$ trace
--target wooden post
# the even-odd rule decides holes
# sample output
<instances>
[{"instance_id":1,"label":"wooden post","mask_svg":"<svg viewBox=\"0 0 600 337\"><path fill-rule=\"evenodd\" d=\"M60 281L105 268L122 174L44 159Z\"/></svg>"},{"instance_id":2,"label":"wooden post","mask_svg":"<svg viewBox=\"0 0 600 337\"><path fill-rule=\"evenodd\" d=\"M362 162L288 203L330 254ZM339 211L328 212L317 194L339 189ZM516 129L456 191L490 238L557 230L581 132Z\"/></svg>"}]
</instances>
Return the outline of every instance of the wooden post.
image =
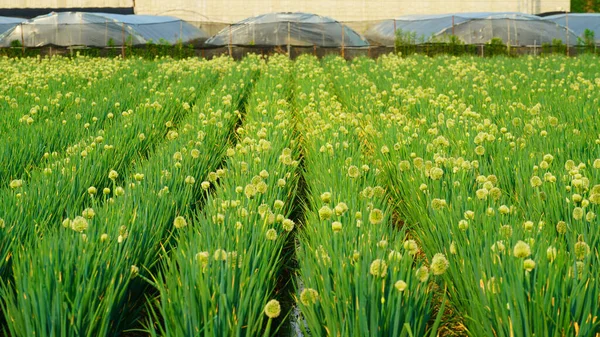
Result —
<instances>
[{"instance_id":1,"label":"wooden post","mask_svg":"<svg viewBox=\"0 0 600 337\"><path fill-rule=\"evenodd\" d=\"M287 43L287 50L288 56L291 60L291 32L290 21L288 21L287 24L288 28Z\"/></svg>"},{"instance_id":2,"label":"wooden post","mask_svg":"<svg viewBox=\"0 0 600 337\"><path fill-rule=\"evenodd\" d=\"M125 53L125 25L126 24L122 23L122 45L121 47L122 57L124 60L126 56Z\"/></svg>"},{"instance_id":3,"label":"wooden post","mask_svg":"<svg viewBox=\"0 0 600 337\"><path fill-rule=\"evenodd\" d=\"M341 39L342 37L341 45L341 54L342 58L345 58L345 49L344 32L344 25L345 24L341 23Z\"/></svg>"},{"instance_id":4,"label":"wooden post","mask_svg":"<svg viewBox=\"0 0 600 337\"><path fill-rule=\"evenodd\" d=\"M23 57L25 55L25 51L24 36L23 27L23 23L20 24L21 32L21 41L22 53Z\"/></svg>"},{"instance_id":5,"label":"wooden post","mask_svg":"<svg viewBox=\"0 0 600 337\"><path fill-rule=\"evenodd\" d=\"M507 39L507 49L509 56L510 54L510 22L507 18L507 30L508 34Z\"/></svg>"},{"instance_id":6,"label":"wooden post","mask_svg":"<svg viewBox=\"0 0 600 337\"><path fill-rule=\"evenodd\" d=\"M396 43L397 35L396 37L397 31L396 19L394 17L393 21L394 35L394 51L397 55L397 47Z\"/></svg>"},{"instance_id":7,"label":"wooden post","mask_svg":"<svg viewBox=\"0 0 600 337\"><path fill-rule=\"evenodd\" d=\"M232 26L230 23L229 28L229 42L228 46L229 56L232 57Z\"/></svg>"},{"instance_id":8,"label":"wooden post","mask_svg":"<svg viewBox=\"0 0 600 337\"><path fill-rule=\"evenodd\" d=\"M569 33L568 16L568 12L566 12L565 15L566 34L566 55L569 56Z\"/></svg>"},{"instance_id":9,"label":"wooden post","mask_svg":"<svg viewBox=\"0 0 600 337\"><path fill-rule=\"evenodd\" d=\"M315 43L313 46L313 54L316 58L317 54L317 47Z\"/></svg>"}]
</instances>

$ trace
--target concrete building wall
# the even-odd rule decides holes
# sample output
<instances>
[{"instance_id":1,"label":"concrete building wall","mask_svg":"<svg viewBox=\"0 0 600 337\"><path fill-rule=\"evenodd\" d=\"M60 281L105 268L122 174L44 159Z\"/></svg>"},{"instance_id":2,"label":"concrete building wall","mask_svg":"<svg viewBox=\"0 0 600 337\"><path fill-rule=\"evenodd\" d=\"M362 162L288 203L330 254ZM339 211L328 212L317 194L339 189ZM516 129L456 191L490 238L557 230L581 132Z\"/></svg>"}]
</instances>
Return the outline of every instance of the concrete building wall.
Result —
<instances>
[{"instance_id":1,"label":"concrete building wall","mask_svg":"<svg viewBox=\"0 0 600 337\"><path fill-rule=\"evenodd\" d=\"M44 8L95 7L134 7L136 14L169 15L179 17L188 21L235 22L251 16L270 12L289 11L304 11L332 17L340 21L367 21L387 19L406 14L428 14L458 12L495 11L518 11L528 13L537 13L551 11L568 11L570 7L570 0L0 0L0 8Z\"/></svg>"},{"instance_id":2,"label":"concrete building wall","mask_svg":"<svg viewBox=\"0 0 600 337\"><path fill-rule=\"evenodd\" d=\"M329 16L340 21L367 21L388 19L405 14L428 14L458 12L496 11L517 11L531 14L553 11L568 11L570 7L570 0L423 0L274 0L174 0L167 1L161 0L135 0L135 11L139 14L172 15L191 21L235 22L248 17L270 12L301 11Z\"/></svg>"},{"instance_id":3,"label":"concrete building wall","mask_svg":"<svg viewBox=\"0 0 600 337\"><path fill-rule=\"evenodd\" d=\"M0 0L0 8L73 8L100 7L133 7L134 0Z\"/></svg>"}]
</instances>

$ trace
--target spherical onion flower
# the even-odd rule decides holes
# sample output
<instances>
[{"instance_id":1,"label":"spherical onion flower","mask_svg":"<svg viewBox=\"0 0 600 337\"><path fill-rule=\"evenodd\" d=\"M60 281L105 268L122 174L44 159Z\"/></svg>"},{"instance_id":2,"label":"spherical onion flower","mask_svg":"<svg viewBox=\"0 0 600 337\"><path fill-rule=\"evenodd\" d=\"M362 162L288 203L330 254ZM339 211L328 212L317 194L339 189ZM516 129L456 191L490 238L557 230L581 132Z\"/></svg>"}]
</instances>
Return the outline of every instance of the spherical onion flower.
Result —
<instances>
[{"instance_id":1,"label":"spherical onion flower","mask_svg":"<svg viewBox=\"0 0 600 337\"><path fill-rule=\"evenodd\" d=\"M351 165L348 169L348 171L347 172L349 177L355 179L353 178L358 178L360 175L360 171L358 167L353 165Z\"/></svg>"},{"instance_id":2,"label":"spherical onion flower","mask_svg":"<svg viewBox=\"0 0 600 337\"><path fill-rule=\"evenodd\" d=\"M226 261L227 257L227 254L225 250L221 249L217 249L213 254L213 259L216 261Z\"/></svg>"},{"instance_id":3,"label":"spherical onion flower","mask_svg":"<svg viewBox=\"0 0 600 337\"><path fill-rule=\"evenodd\" d=\"M244 189L244 193L248 199L249 199L253 198L256 194L257 192L256 188L254 184L248 184Z\"/></svg>"},{"instance_id":4,"label":"spherical onion flower","mask_svg":"<svg viewBox=\"0 0 600 337\"><path fill-rule=\"evenodd\" d=\"M200 155L200 151L197 149L192 149L190 152L191 157L195 159L199 158Z\"/></svg>"},{"instance_id":5,"label":"spherical onion flower","mask_svg":"<svg viewBox=\"0 0 600 337\"><path fill-rule=\"evenodd\" d=\"M525 221L523 225L524 230L529 231L533 230L534 226L534 225L533 221Z\"/></svg>"},{"instance_id":6,"label":"spherical onion flower","mask_svg":"<svg viewBox=\"0 0 600 337\"><path fill-rule=\"evenodd\" d=\"M332 230L334 233L338 233L342 231L342 223L338 221L335 221L331 224Z\"/></svg>"},{"instance_id":7,"label":"spherical onion flower","mask_svg":"<svg viewBox=\"0 0 600 337\"><path fill-rule=\"evenodd\" d=\"M441 275L445 273L449 266L449 262L445 256L445 255L441 253L436 253L438 254L435 254L431 261L431 265L430 266L431 272L435 275Z\"/></svg>"},{"instance_id":8,"label":"spherical onion flower","mask_svg":"<svg viewBox=\"0 0 600 337\"><path fill-rule=\"evenodd\" d=\"M564 166L567 171L569 171L573 169L574 167L575 169L575 162L572 160L568 160L566 161Z\"/></svg>"},{"instance_id":9,"label":"spherical onion flower","mask_svg":"<svg viewBox=\"0 0 600 337\"><path fill-rule=\"evenodd\" d=\"M542 185L543 181L542 180L539 176L534 176L530 178L530 183L533 188L536 188Z\"/></svg>"},{"instance_id":10,"label":"spherical onion flower","mask_svg":"<svg viewBox=\"0 0 600 337\"><path fill-rule=\"evenodd\" d=\"M308 288L304 288L301 293L300 296L300 301L303 305L307 306L315 304L318 300L319 298L319 294L316 289Z\"/></svg>"},{"instance_id":11,"label":"spherical onion flower","mask_svg":"<svg viewBox=\"0 0 600 337\"><path fill-rule=\"evenodd\" d=\"M441 179L444 173L443 169L441 168L435 167L430 170L430 178L433 180L437 180Z\"/></svg>"},{"instance_id":12,"label":"spherical onion flower","mask_svg":"<svg viewBox=\"0 0 600 337\"><path fill-rule=\"evenodd\" d=\"M553 162L554 157L550 154L545 154L543 157L543 161L544 161L550 164Z\"/></svg>"},{"instance_id":13,"label":"spherical onion flower","mask_svg":"<svg viewBox=\"0 0 600 337\"><path fill-rule=\"evenodd\" d=\"M527 257L531 255L531 249L529 245L525 242L521 240L517 242L513 248L513 255L518 258L523 258Z\"/></svg>"},{"instance_id":14,"label":"spherical onion flower","mask_svg":"<svg viewBox=\"0 0 600 337\"><path fill-rule=\"evenodd\" d=\"M457 246L455 242L453 240L450 245L449 250L451 254L456 255L457 253Z\"/></svg>"},{"instance_id":15,"label":"spherical onion flower","mask_svg":"<svg viewBox=\"0 0 600 337\"><path fill-rule=\"evenodd\" d=\"M82 216L87 219L91 219L94 218L95 214L95 210L94 212L93 208L87 208L82 211Z\"/></svg>"},{"instance_id":16,"label":"spherical onion flower","mask_svg":"<svg viewBox=\"0 0 600 337\"><path fill-rule=\"evenodd\" d=\"M285 231L287 232L291 232L294 228L295 224L293 220L289 219L284 219L282 222L282 226Z\"/></svg>"},{"instance_id":17,"label":"spherical onion flower","mask_svg":"<svg viewBox=\"0 0 600 337\"><path fill-rule=\"evenodd\" d=\"M491 198L495 200L499 200L502 194L501 189L497 187L493 187L489 190L489 194Z\"/></svg>"},{"instance_id":18,"label":"spherical onion flower","mask_svg":"<svg viewBox=\"0 0 600 337\"><path fill-rule=\"evenodd\" d=\"M354 250L352 255L351 258L354 262L358 261L361 255L361 254L358 250Z\"/></svg>"},{"instance_id":19,"label":"spherical onion flower","mask_svg":"<svg viewBox=\"0 0 600 337\"><path fill-rule=\"evenodd\" d=\"M264 181L261 181L256 184L256 190L258 193L265 194L267 192L268 186Z\"/></svg>"},{"instance_id":20,"label":"spherical onion flower","mask_svg":"<svg viewBox=\"0 0 600 337\"><path fill-rule=\"evenodd\" d=\"M273 208L276 210L281 210L284 206L284 202L281 200L275 200Z\"/></svg>"},{"instance_id":21,"label":"spherical onion flower","mask_svg":"<svg viewBox=\"0 0 600 337\"><path fill-rule=\"evenodd\" d=\"M178 229L180 229L187 226L187 222L185 218L182 216L176 216L173 222L174 227Z\"/></svg>"},{"instance_id":22,"label":"spherical onion flower","mask_svg":"<svg viewBox=\"0 0 600 337\"><path fill-rule=\"evenodd\" d=\"M123 196L125 193L125 191L123 187L117 186L119 187L116 187L115 191L115 195L118 196Z\"/></svg>"},{"instance_id":23,"label":"spherical onion flower","mask_svg":"<svg viewBox=\"0 0 600 337\"><path fill-rule=\"evenodd\" d=\"M271 300L266 304L264 308L264 312L267 317L271 319L275 318L279 316L281 312L281 308L280 304L277 300L273 299L274 300Z\"/></svg>"},{"instance_id":24,"label":"spherical onion flower","mask_svg":"<svg viewBox=\"0 0 600 337\"><path fill-rule=\"evenodd\" d=\"M374 209L370 211L369 216L369 222L374 225L379 224L383 221L384 216L383 212L379 209Z\"/></svg>"},{"instance_id":25,"label":"spherical onion flower","mask_svg":"<svg viewBox=\"0 0 600 337\"><path fill-rule=\"evenodd\" d=\"M500 233L503 237L508 238L509 238L512 236L513 232L513 230L511 226L509 225L502 225L500 229Z\"/></svg>"},{"instance_id":26,"label":"spherical onion flower","mask_svg":"<svg viewBox=\"0 0 600 337\"><path fill-rule=\"evenodd\" d=\"M398 166L401 172L402 171L406 171L410 169L410 162L406 160L403 160L399 162Z\"/></svg>"},{"instance_id":27,"label":"spherical onion flower","mask_svg":"<svg viewBox=\"0 0 600 337\"><path fill-rule=\"evenodd\" d=\"M501 240L499 240L491 246L491 250L494 252L498 252L499 253L504 252L506 247L505 246L504 242Z\"/></svg>"},{"instance_id":28,"label":"spherical onion flower","mask_svg":"<svg viewBox=\"0 0 600 337\"><path fill-rule=\"evenodd\" d=\"M577 259L577 260L581 260L585 259L586 256L590 254L591 249L587 243L583 241L583 237L584 236L580 235L577 242L574 247L574 254Z\"/></svg>"},{"instance_id":29,"label":"spherical onion flower","mask_svg":"<svg viewBox=\"0 0 600 337\"><path fill-rule=\"evenodd\" d=\"M111 192L110 188L105 187L104 189L103 187L103 194L106 195L110 194Z\"/></svg>"},{"instance_id":30,"label":"spherical onion flower","mask_svg":"<svg viewBox=\"0 0 600 337\"><path fill-rule=\"evenodd\" d=\"M395 287L397 291L402 292L406 289L407 285L407 283L406 282L402 280L399 280L395 282L394 287Z\"/></svg>"},{"instance_id":31,"label":"spherical onion flower","mask_svg":"<svg viewBox=\"0 0 600 337\"><path fill-rule=\"evenodd\" d=\"M119 174L115 170L111 170L108 175L109 179L114 181L115 180L118 178Z\"/></svg>"},{"instance_id":32,"label":"spherical onion flower","mask_svg":"<svg viewBox=\"0 0 600 337\"><path fill-rule=\"evenodd\" d=\"M319 216L321 220L325 220L330 219L333 214L333 210L327 206L322 206L318 211Z\"/></svg>"},{"instance_id":33,"label":"spherical onion flower","mask_svg":"<svg viewBox=\"0 0 600 337\"><path fill-rule=\"evenodd\" d=\"M387 271L388 267L385 261L381 259L375 259L371 264L369 270L370 274L376 277L380 277L383 278L387 275Z\"/></svg>"},{"instance_id":34,"label":"spherical onion flower","mask_svg":"<svg viewBox=\"0 0 600 337\"><path fill-rule=\"evenodd\" d=\"M139 273L139 267L135 266L137 265L132 265L130 269L131 273L131 276L132 278L137 276Z\"/></svg>"},{"instance_id":35,"label":"spherical onion flower","mask_svg":"<svg viewBox=\"0 0 600 337\"><path fill-rule=\"evenodd\" d=\"M477 199L482 200L486 200L488 196L489 192L487 189L483 188L482 189L478 189L476 192L476 195Z\"/></svg>"},{"instance_id":36,"label":"spherical onion flower","mask_svg":"<svg viewBox=\"0 0 600 337\"><path fill-rule=\"evenodd\" d=\"M571 200L576 203L580 203L583 198L581 195L582 194L577 193L573 193L572 197L571 195Z\"/></svg>"},{"instance_id":37,"label":"spherical onion flower","mask_svg":"<svg viewBox=\"0 0 600 337\"><path fill-rule=\"evenodd\" d=\"M93 186L90 186L87 191L88 193L89 194L93 196L93 195L97 194L97 188Z\"/></svg>"},{"instance_id":38,"label":"spherical onion flower","mask_svg":"<svg viewBox=\"0 0 600 337\"><path fill-rule=\"evenodd\" d=\"M321 194L320 197L322 201L323 202L329 204L331 200L331 196L332 196L330 192L325 192Z\"/></svg>"},{"instance_id":39,"label":"spherical onion flower","mask_svg":"<svg viewBox=\"0 0 600 337\"><path fill-rule=\"evenodd\" d=\"M525 259L523 262L523 266L525 270L529 272L533 270L535 268L536 264L534 260L530 259Z\"/></svg>"},{"instance_id":40,"label":"spherical onion flower","mask_svg":"<svg viewBox=\"0 0 600 337\"><path fill-rule=\"evenodd\" d=\"M87 229L88 227L88 222L85 218L81 216L77 216L72 222L70 222L71 229L75 230L73 231L81 232Z\"/></svg>"},{"instance_id":41,"label":"spherical onion flower","mask_svg":"<svg viewBox=\"0 0 600 337\"><path fill-rule=\"evenodd\" d=\"M340 216L348 210L348 207L346 203L342 202L339 202L334 208L335 214L338 216Z\"/></svg>"},{"instance_id":42,"label":"spherical onion flower","mask_svg":"<svg viewBox=\"0 0 600 337\"><path fill-rule=\"evenodd\" d=\"M280 178L279 180L278 178L277 185L277 186L281 188L285 186L286 184L286 180L282 178Z\"/></svg>"},{"instance_id":43,"label":"spherical onion flower","mask_svg":"<svg viewBox=\"0 0 600 337\"><path fill-rule=\"evenodd\" d=\"M14 179L16 180L12 180L9 184L9 187L12 189L16 189L22 187L23 185L23 180L19 179Z\"/></svg>"},{"instance_id":44,"label":"spherical onion flower","mask_svg":"<svg viewBox=\"0 0 600 337\"><path fill-rule=\"evenodd\" d=\"M388 255L388 260L392 262L400 262L402 258L402 254L400 252L393 250L392 249Z\"/></svg>"},{"instance_id":45,"label":"spherical onion flower","mask_svg":"<svg viewBox=\"0 0 600 337\"><path fill-rule=\"evenodd\" d=\"M429 270L426 266L422 266L416 270L415 274L417 278L420 282L427 282L427 281L429 278Z\"/></svg>"},{"instance_id":46,"label":"spherical onion flower","mask_svg":"<svg viewBox=\"0 0 600 337\"><path fill-rule=\"evenodd\" d=\"M585 218L587 222L591 222L595 220L597 216L595 215L597 214L592 211L590 211L586 214Z\"/></svg>"},{"instance_id":47,"label":"spherical onion flower","mask_svg":"<svg viewBox=\"0 0 600 337\"><path fill-rule=\"evenodd\" d=\"M482 146L480 145L475 148L475 153L480 156L484 155L485 153L485 148Z\"/></svg>"},{"instance_id":48,"label":"spherical onion flower","mask_svg":"<svg viewBox=\"0 0 600 337\"><path fill-rule=\"evenodd\" d=\"M500 214L505 215L510 213L510 209L509 207L505 205L501 205L498 209L498 212L499 210Z\"/></svg>"},{"instance_id":49,"label":"spherical onion flower","mask_svg":"<svg viewBox=\"0 0 600 337\"><path fill-rule=\"evenodd\" d=\"M556 229L559 234L565 234L567 231L567 225L565 221L559 221L556 226Z\"/></svg>"},{"instance_id":50,"label":"spherical onion flower","mask_svg":"<svg viewBox=\"0 0 600 337\"><path fill-rule=\"evenodd\" d=\"M469 228L469 224L467 220L463 219L461 219L458 223L458 227L461 231L465 231Z\"/></svg>"},{"instance_id":51,"label":"spherical onion flower","mask_svg":"<svg viewBox=\"0 0 600 337\"><path fill-rule=\"evenodd\" d=\"M575 207L573 210L572 217L573 215L573 219L577 220L581 220L583 218L584 214L584 212L582 208L580 207Z\"/></svg>"},{"instance_id":52,"label":"spherical onion flower","mask_svg":"<svg viewBox=\"0 0 600 337\"><path fill-rule=\"evenodd\" d=\"M436 210L440 210L446 207L447 207L447 203L445 199L434 198L433 200L432 198L431 205L432 209Z\"/></svg>"},{"instance_id":53,"label":"spherical onion flower","mask_svg":"<svg viewBox=\"0 0 600 337\"><path fill-rule=\"evenodd\" d=\"M553 262L556 258L557 254L557 250L555 247L551 246L549 247L548 247L546 251L547 257L547 259L551 262Z\"/></svg>"},{"instance_id":54,"label":"spherical onion flower","mask_svg":"<svg viewBox=\"0 0 600 337\"><path fill-rule=\"evenodd\" d=\"M409 255L415 255L418 253L419 249L417 244L414 240L410 239L412 240L406 240L403 244L404 249L407 251L408 251Z\"/></svg>"},{"instance_id":55,"label":"spherical onion flower","mask_svg":"<svg viewBox=\"0 0 600 337\"><path fill-rule=\"evenodd\" d=\"M201 188L204 190L208 190L210 187L210 182L206 181L202 181L204 182L201 182Z\"/></svg>"},{"instance_id":56,"label":"spherical onion flower","mask_svg":"<svg viewBox=\"0 0 600 337\"><path fill-rule=\"evenodd\" d=\"M271 228L272 229L267 230L266 235L267 240L273 241L277 239L278 235L276 230Z\"/></svg>"}]
</instances>

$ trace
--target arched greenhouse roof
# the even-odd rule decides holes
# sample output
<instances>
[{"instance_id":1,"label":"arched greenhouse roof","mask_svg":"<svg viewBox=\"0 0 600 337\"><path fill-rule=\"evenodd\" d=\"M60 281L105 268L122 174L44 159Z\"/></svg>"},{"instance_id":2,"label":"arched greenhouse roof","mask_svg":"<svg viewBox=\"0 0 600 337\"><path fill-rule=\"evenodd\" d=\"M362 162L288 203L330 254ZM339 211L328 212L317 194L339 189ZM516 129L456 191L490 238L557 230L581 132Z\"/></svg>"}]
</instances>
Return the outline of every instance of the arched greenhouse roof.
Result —
<instances>
[{"instance_id":1,"label":"arched greenhouse roof","mask_svg":"<svg viewBox=\"0 0 600 337\"><path fill-rule=\"evenodd\" d=\"M467 44L483 44L487 43L494 38L501 39L503 43L515 46L540 46L543 44L551 44L556 40L560 40L566 44L572 44L577 40L577 36L571 31L562 26L533 15L520 14L518 15L492 15L488 17L480 18L474 18L460 23L452 27L448 27L436 35L437 39L449 35L455 35L462 41Z\"/></svg>"},{"instance_id":2,"label":"arched greenhouse roof","mask_svg":"<svg viewBox=\"0 0 600 337\"><path fill-rule=\"evenodd\" d=\"M594 39L596 44L600 44L600 13L571 13L567 14L559 14L545 17L542 19L550 21L562 26L566 27L582 39L584 38L585 30L588 29L594 33ZM577 44L577 41L570 41L570 44Z\"/></svg>"},{"instance_id":3,"label":"arched greenhouse roof","mask_svg":"<svg viewBox=\"0 0 600 337\"><path fill-rule=\"evenodd\" d=\"M9 17L6 17L0 16L0 35L24 21L25 21L25 19Z\"/></svg>"},{"instance_id":4,"label":"arched greenhouse roof","mask_svg":"<svg viewBox=\"0 0 600 337\"><path fill-rule=\"evenodd\" d=\"M164 16L127 15L100 13L73 12L63 12L44 15L25 21L0 35L0 46L8 46L14 40L23 40L24 45L28 47L37 47L46 45L69 46L91 46L104 47L112 45L119 46L123 44L137 45L149 43L149 42L174 44L179 42L186 43L199 40L204 40L209 36L200 29L180 19Z\"/></svg>"},{"instance_id":5,"label":"arched greenhouse roof","mask_svg":"<svg viewBox=\"0 0 600 337\"><path fill-rule=\"evenodd\" d=\"M532 15L515 12L474 12L470 13L455 13L431 15L406 15L391 20L387 20L369 29L366 35L369 40L379 44L388 45L393 45L395 40L395 31L400 31L404 35L409 35L413 43L433 42L441 36L455 34L466 43L476 44L489 42L494 37L501 38L504 42L508 41L510 29L511 44L540 44L544 42L551 42L552 38L565 39L567 31L555 25L547 25L542 18Z\"/></svg>"},{"instance_id":6,"label":"arched greenhouse roof","mask_svg":"<svg viewBox=\"0 0 600 337\"><path fill-rule=\"evenodd\" d=\"M299 12L292 13L269 13L245 19L225 28L205 42L207 45L218 46L232 45L255 46L281 46L285 45L304 46L337 47L366 47L370 44L359 34L349 27L331 18L314 14Z\"/></svg>"}]
</instances>

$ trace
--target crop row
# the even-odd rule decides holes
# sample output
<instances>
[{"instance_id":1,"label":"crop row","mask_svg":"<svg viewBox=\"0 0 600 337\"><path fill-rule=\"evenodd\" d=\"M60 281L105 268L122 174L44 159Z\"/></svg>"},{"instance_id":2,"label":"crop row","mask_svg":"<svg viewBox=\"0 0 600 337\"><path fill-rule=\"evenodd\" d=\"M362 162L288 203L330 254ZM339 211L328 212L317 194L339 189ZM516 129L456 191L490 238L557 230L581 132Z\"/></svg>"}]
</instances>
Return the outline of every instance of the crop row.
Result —
<instances>
[{"instance_id":1,"label":"crop row","mask_svg":"<svg viewBox=\"0 0 600 337\"><path fill-rule=\"evenodd\" d=\"M598 218L600 199L600 125L597 121L600 80L592 58L404 58L388 55L377 60L301 57L294 61L282 56L206 60L32 59L1 59L0 100L0 156L0 332L10 336L262 336L292 333L289 323L304 336L407 336L440 335L501 336L597 336L600 332L600 264Z\"/></svg>"}]
</instances>

